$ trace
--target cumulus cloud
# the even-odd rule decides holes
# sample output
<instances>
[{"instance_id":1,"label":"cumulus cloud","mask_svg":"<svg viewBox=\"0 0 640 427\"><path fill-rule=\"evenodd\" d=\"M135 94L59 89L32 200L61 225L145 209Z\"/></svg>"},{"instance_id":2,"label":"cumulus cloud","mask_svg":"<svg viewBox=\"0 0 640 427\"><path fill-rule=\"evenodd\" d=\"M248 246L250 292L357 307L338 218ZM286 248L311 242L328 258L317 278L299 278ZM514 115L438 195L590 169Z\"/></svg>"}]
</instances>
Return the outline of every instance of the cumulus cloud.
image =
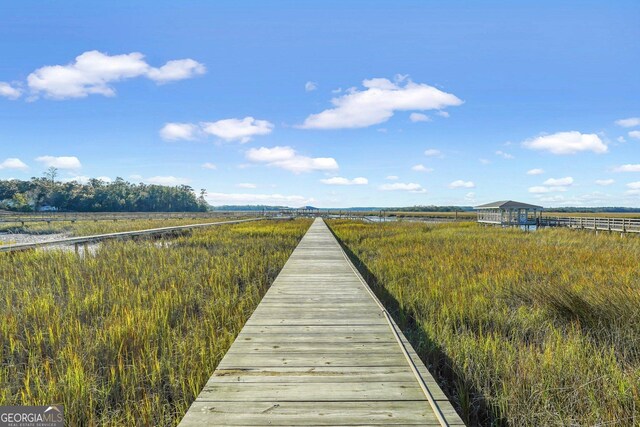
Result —
<instances>
[{"instance_id":1,"label":"cumulus cloud","mask_svg":"<svg viewBox=\"0 0 640 427\"><path fill-rule=\"evenodd\" d=\"M286 146L276 146L271 148L263 147L250 149L245 153L247 160L258 163L264 163L270 166L277 167L297 173L316 171L326 171L338 169L338 164L335 159L322 157L314 158L301 155L296 152L293 148Z\"/></svg>"},{"instance_id":2,"label":"cumulus cloud","mask_svg":"<svg viewBox=\"0 0 640 427\"><path fill-rule=\"evenodd\" d=\"M628 132L628 136L635 139L640 139L640 131L636 130Z\"/></svg>"},{"instance_id":3,"label":"cumulus cloud","mask_svg":"<svg viewBox=\"0 0 640 427\"><path fill-rule=\"evenodd\" d=\"M568 186L573 184L574 180L572 177L564 177L562 178L550 178L546 180L543 184L549 186Z\"/></svg>"},{"instance_id":4,"label":"cumulus cloud","mask_svg":"<svg viewBox=\"0 0 640 427\"><path fill-rule=\"evenodd\" d=\"M363 177L358 177L351 179L346 178L342 177L331 177L333 178L321 179L320 182L329 185L364 185L368 184L368 179Z\"/></svg>"},{"instance_id":5,"label":"cumulus cloud","mask_svg":"<svg viewBox=\"0 0 640 427\"><path fill-rule=\"evenodd\" d=\"M514 156L510 154L500 150L499 150L495 152L495 154L505 159L513 159L514 157Z\"/></svg>"},{"instance_id":6,"label":"cumulus cloud","mask_svg":"<svg viewBox=\"0 0 640 427\"><path fill-rule=\"evenodd\" d=\"M309 81L305 83L305 91L309 92L314 91L316 90L318 86L316 82Z\"/></svg>"},{"instance_id":7,"label":"cumulus cloud","mask_svg":"<svg viewBox=\"0 0 640 427\"><path fill-rule=\"evenodd\" d=\"M41 163L47 167L54 167L60 169L72 169L70 170L80 169L82 166L78 158L74 156L64 156L56 157L47 155L38 157L35 160Z\"/></svg>"},{"instance_id":8,"label":"cumulus cloud","mask_svg":"<svg viewBox=\"0 0 640 427\"><path fill-rule=\"evenodd\" d=\"M230 204L237 205L250 204L281 205L297 207L312 204L316 202L315 199L297 195L267 194L250 194L228 193L209 193L206 197L207 201L213 205L221 205Z\"/></svg>"},{"instance_id":9,"label":"cumulus cloud","mask_svg":"<svg viewBox=\"0 0 640 427\"><path fill-rule=\"evenodd\" d=\"M138 77L146 77L158 83L163 83L190 78L196 75L205 73L206 69L203 65L191 59L183 59L170 61L158 68L151 67L144 59L144 55L138 52L116 55L109 55L95 50L85 52L75 58L74 62L64 65L45 66L35 70L27 78L27 83L34 98L40 95L50 98L59 99L80 98L95 94L106 96L115 96L115 89L110 85L116 82Z\"/></svg>"},{"instance_id":10,"label":"cumulus cloud","mask_svg":"<svg viewBox=\"0 0 640 427\"><path fill-rule=\"evenodd\" d=\"M240 183L236 185L236 187L241 188L249 189L253 189L257 188L257 185L252 183Z\"/></svg>"},{"instance_id":11,"label":"cumulus cloud","mask_svg":"<svg viewBox=\"0 0 640 427\"><path fill-rule=\"evenodd\" d=\"M567 132L560 132L548 135L543 135L523 141L523 146L529 149L547 151L558 155L573 154L584 151L591 151L597 153L604 153L608 151L607 145L602 141L598 135L594 134L584 134L577 131L571 131Z\"/></svg>"},{"instance_id":12,"label":"cumulus cloud","mask_svg":"<svg viewBox=\"0 0 640 427\"><path fill-rule=\"evenodd\" d=\"M437 149L428 149L424 151L424 155L428 157L437 157L442 155L441 151Z\"/></svg>"},{"instance_id":13,"label":"cumulus cloud","mask_svg":"<svg viewBox=\"0 0 640 427\"><path fill-rule=\"evenodd\" d=\"M386 191L407 191L413 193L423 193L427 191L420 184L414 183L390 183L388 184L384 184L379 187L379 190Z\"/></svg>"},{"instance_id":14,"label":"cumulus cloud","mask_svg":"<svg viewBox=\"0 0 640 427\"><path fill-rule=\"evenodd\" d=\"M413 171L422 172L431 172L434 170L431 168L426 167L422 164L419 164L415 165L411 168Z\"/></svg>"},{"instance_id":15,"label":"cumulus cloud","mask_svg":"<svg viewBox=\"0 0 640 427\"><path fill-rule=\"evenodd\" d=\"M180 140L194 140L199 128L196 125L188 123L166 123L160 131L160 135L162 139L171 141Z\"/></svg>"},{"instance_id":16,"label":"cumulus cloud","mask_svg":"<svg viewBox=\"0 0 640 427\"><path fill-rule=\"evenodd\" d=\"M0 165L0 170L3 169L11 169L24 170L28 169L28 165L27 165L19 159L17 158L8 158L1 162Z\"/></svg>"},{"instance_id":17,"label":"cumulus cloud","mask_svg":"<svg viewBox=\"0 0 640 427\"><path fill-rule=\"evenodd\" d=\"M478 159L481 164L486 165L491 163L491 161L487 159L483 158L480 158Z\"/></svg>"},{"instance_id":18,"label":"cumulus cloud","mask_svg":"<svg viewBox=\"0 0 640 427\"><path fill-rule=\"evenodd\" d=\"M347 90L345 94L330 100L334 107L308 116L300 127L306 129L324 129L357 128L367 127L385 122L394 115L395 111L410 111L439 110L451 106L458 106L463 102L453 94L447 93L428 85L415 83L403 76L398 76L394 82L384 78L375 78L362 81L364 91L353 88Z\"/></svg>"},{"instance_id":19,"label":"cumulus cloud","mask_svg":"<svg viewBox=\"0 0 640 427\"><path fill-rule=\"evenodd\" d=\"M598 179L600 180L596 180L595 183L600 186L607 186L611 185L615 183L615 180L613 179Z\"/></svg>"},{"instance_id":20,"label":"cumulus cloud","mask_svg":"<svg viewBox=\"0 0 640 427\"><path fill-rule=\"evenodd\" d=\"M422 113L418 113L414 112L415 113L411 113L409 117L410 121L415 122L427 122L431 121L430 117Z\"/></svg>"},{"instance_id":21,"label":"cumulus cloud","mask_svg":"<svg viewBox=\"0 0 640 427\"><path fill-rule=\"evenodd\" d=\"M532 186L534 187L529 187L528 191L531 193L535 194L539 194L555 192L563 192L567 191L567 187L563 186Z\"/></svg>"},{"instance_id":22,"label":"cumulus cloud","mask_svg":"<svg viewBox=\"0 0 640 427\"><path fill-rule=\"evenodd\" d=\"M460 188L473 188L475 187L475 183L471 181L457 180L455 181L454 181L449 184L449 188L455 189Z\"/></svg>"},{"instance_id":23,"label":"cumulus cloud","mask_svg":"<svg viewBox=\"0 0 640 427\"><path fill-rule=\"evenodd\" d=\"M535 168L527 171L527 175L539 175L544 174L544 170L540 168Z\"/></svg>"},{"instance_id":24,"label":"cumulus cloud","mask_svg":"<svg viewBox=\"0 0 640 427\"><path fill-rule=\"evenodd\" d=\"M614 168L615 173L616 172L640 172L640 164L627 164L619 166L618 166Z\"/></svg>"},{"instance_id":25,"label":"cumulus cloud","mask_svg":"<svg viewBox=\"0 0 640 427\"><path fill-rule=\"evenodd\" d=\"M259 135L265 135L270 133L275 125L265 120L258 120L249 116L242 119L226 119L213 122L207 122L201 123L202 131L206 133L217 137L227 141L239 141L243 143L250 141L252 137Z\"/></svg>"},{"instance_id":26,"label":"cumulus cloud","mask_svg":"<svg viewBox=\"0 0 640 427\"><path fill-rule=\"evenodd\" d=\"M75 182L81 184L87 184L91 178L87 176L83 175L77 175L79 176L75 176L61 179L62 182Z\"/></svg>"},{"instance_id":27,"label":"cumulus cloud","mask_svg":"<svg viewBox=\"0 0 640 427\"><path fill-rule=\"evenodd\" d=\"M390 175L385 178L387 180L392 180L392 181L400 179L399 178L399 177L394 175Z\"/></svg>"},{"instance_id":28,"label":"cumulus cloud","mask_svg":"<svg viewBox=\"0 0 640 427\"><path fill-rule=\"evenodd\" d=\"M437 111L436 114L440 116L445 118L449 118L450 116L450 114L446 111Z\"/></svg>"},{"instance_id":29,"label":"cumulus cloud","mask_svg":"<svg viewBox=\"0 0 640 427\"><path fill-rule=\"evenodd\" d=\"M13 100L18 99L22 94L22 90L17 87L5 82L0 82L0 97L4 97Z\"/></svg>"},{"instance_id":30,"label":"cumulus cloud","mask_svg":"<svg viewBox=\"0 0 640 427\"><path fill-rule=\"evenodd\" d=\"M171 176L154 176L142 180L152 185L153 184L167 186L173 186L184 185L189 184L190 180L186 178Z\"/></svg>"},{"instance_id":31,"label":"cumulus cloud","mask_svg":"<svg viewBox=\"0 0 640 427\"><path fill-rule=\"evenodd\" d=\"M615 124L622 127L631 127L640 126L640 117L630 117L632 118L622 119L615 121Z\"/></svg>"},{"instance_id":32,"label":"cumulus cloud","mask_svg":"<svg viewBox=\"0 0 640 427\"><path fill-rule=\"evenodd\" d=\"M568 187L572 185L574 181L573 177L565 177L561 178L550 178L543 182L543 185L537 186L529 187L528 192L535 194L541 194L559 192L564 192L568 190Z\"/></svg>"},{"instance_id":33,"label":"cumulus cloud","mask_svg":"<svg viewBox=\"0 0 640 427\"><path fill-rule=\"evenodd\" d=\"M631 195L640 195L640 181L635 181L637 182L631 182L626 184L626 186L630 189L626 191L626 194Z\"/></svg>"},{"instance_id":34,"label":"cumulus cloud","mask_svg":"<svg viewBox=\"0 0 640 427\"><path fill-rule=\"evenodd\" d=\"M206 73L206 67L202 64L192 59L170 60L164 65L158 68L150 68L146 74L148 78L161 84L173 81L186 79Z\"/></svg>"},{"instance_id":35,"label":"cumulus cloud","mask_svg":"<svg viewBox=\"0 0 640 427\"><path fill-rule=\"evenodd\" d=\"M205 169L213 170L217 169L217 165L214 164L210 162L206 162L201 165L202 168Z\"/></svg>"}]
</instances>

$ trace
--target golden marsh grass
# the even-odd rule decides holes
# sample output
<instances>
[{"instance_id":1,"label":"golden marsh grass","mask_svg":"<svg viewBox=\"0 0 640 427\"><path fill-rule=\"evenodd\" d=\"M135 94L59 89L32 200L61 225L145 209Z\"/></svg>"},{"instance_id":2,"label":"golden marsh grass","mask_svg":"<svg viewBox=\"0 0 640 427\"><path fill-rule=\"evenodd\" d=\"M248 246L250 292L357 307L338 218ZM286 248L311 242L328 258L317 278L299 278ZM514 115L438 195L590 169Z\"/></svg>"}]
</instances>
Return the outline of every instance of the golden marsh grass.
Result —
<instances>
[{"instance_id":1,"label":"golden marsh grass","mask_svg":"<svg viewBox=\"0 0 640 427\"><path fill-rule=\"evenodd\" d=\"M203 386L309 226L310 220L255 222L196 230L189 235L166 241L104 242L94 255L77 256L65 251L34 251L0 254L0 405L64 403L67 425L175 425Z\"/></svg>"},{"instance_id":2,"label":"golden marsh grass","mask_svg":"<svg viewBox=\"0 0 640 427\"><path fill-rule=\"evenodd\" d=\"M633 236L610 235L558 229L551 229L528 233L513 229L483 228L471 223L429 226L415 223L370 224L344 220L329 221L332 229L357 259L369 282L393 314L420 355L440 381L464 418L471 424L493 425L638 425L640 417L640 239Z\"/></svg>"}]
</instances>

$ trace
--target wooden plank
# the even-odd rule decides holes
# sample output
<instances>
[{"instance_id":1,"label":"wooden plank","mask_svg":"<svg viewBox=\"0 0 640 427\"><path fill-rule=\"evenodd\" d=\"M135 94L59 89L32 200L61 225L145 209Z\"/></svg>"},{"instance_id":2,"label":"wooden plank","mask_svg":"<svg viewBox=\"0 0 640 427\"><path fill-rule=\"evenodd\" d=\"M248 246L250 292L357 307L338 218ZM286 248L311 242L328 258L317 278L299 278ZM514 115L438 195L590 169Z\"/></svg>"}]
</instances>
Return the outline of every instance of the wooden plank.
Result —
<instances>
[{"instance_id":1,"label":"wooden plank","mask_svg":"<svg viewBox=\"0 0 640 427\"><path fill-rule=\"evenodd\" d=\"M182 421L181 426L206 424L213 425L439 425L438 419L406 357L413 362L436 405L442 406L450 425L463 425L444 395L404 337L399 334L404 345L400 346L394 334L395 325L390 323L365 284L360 280L332 234L321 220L316 220L299 244Z\"/></svg>"},{"instance_id":2,"label":"wooden plank","mask_svg":"<svg viewBox=\"0 0 640 427\"><path fill-rule=\"evenodd\" d=\"M211 401L244 402L252 403L276 400L281 401L312 401L316 402L329 401L400 401L405 400L424 401L424 394L416 382L366 382L316 383L300 382L278 383L258 383L254 382L234 383L212 381L207 383L197 398L196 401Z\"/></svg>"},{"instance_id":3,"label":"wooden plank","mask_svg":"<svg viewBox=\"0 0 640 427\"><path fill-rule=\"evenodd\" d=\"M207 425L241 426L294 426L383 425L411 425L434 426L440 425L429 407L424 405L417 405L413 402L408 401L366 402L282 402L278 401L260 402L253 405L234 402L202 402L196 401L180 424L184 427Z\"/></svg>"}]
</instances>

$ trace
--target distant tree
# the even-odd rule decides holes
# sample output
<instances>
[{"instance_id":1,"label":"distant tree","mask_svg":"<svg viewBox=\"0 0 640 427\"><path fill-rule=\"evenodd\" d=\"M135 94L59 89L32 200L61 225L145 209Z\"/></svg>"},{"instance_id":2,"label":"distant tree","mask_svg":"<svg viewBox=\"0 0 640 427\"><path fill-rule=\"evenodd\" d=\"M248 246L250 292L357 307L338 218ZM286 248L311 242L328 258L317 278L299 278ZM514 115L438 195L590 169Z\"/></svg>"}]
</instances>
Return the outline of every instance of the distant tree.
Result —
<instances>
[{"instance_id":1,"label":"distant tree","mask_svg":"<svg viewBox=\"0 0 640 427\"><path fill-rule=\"evenodd\" d=\"M45 178L47 178L53 185L55 182L55 180L58 175L58 170L56 167L50 166L43 174Z\"/></svg>"}]
</instances>

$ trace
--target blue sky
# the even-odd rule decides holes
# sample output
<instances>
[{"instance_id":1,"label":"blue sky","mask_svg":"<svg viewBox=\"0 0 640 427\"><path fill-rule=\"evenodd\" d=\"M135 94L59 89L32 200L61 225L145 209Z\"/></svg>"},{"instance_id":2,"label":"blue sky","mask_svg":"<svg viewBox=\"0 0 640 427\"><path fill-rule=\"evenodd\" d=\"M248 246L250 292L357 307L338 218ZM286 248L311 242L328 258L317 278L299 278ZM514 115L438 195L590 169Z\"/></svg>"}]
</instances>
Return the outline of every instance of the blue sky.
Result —
<instances>
[{"instance_id":1,"label":"blue sky","mask_svg":"<svg viewBox=\"0 0 640 427\"><path fill-rule=\"evenodd\" d=\"M134 2L24 1L0 4L0 179L39 176L50 164L60 168L60 179L113 178L207 188L211 204L310 204L322 207L478 204L507 198L553 206L640 206L640 4L636 1L597 2L339 1L306 2L144 1Z\"/></svg>"}]
</instances>

